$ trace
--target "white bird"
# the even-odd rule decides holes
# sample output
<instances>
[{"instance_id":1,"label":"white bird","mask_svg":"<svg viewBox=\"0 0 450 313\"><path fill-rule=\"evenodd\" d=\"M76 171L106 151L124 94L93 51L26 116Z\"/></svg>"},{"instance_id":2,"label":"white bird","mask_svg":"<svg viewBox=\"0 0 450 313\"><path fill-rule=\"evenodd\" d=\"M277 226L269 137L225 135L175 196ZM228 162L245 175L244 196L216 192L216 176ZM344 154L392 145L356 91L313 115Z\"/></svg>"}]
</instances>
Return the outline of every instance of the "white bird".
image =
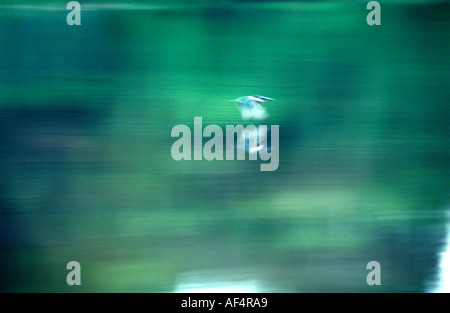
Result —
<instances>
[{"instance_id":1,"label":"white bird","mask_svg":"<svg viewBox=\"0 0 450 313\"><path fill-rule=\"evenodd\" d=\"M266 119L269 115L264 107L260 103L267 101L274 101L274 99L262 96L243 96L231 101L237 102L241 111L242 119L244 120L248 120L252 118L256 120L262 120Z\"/></svg>"}]
</instances>

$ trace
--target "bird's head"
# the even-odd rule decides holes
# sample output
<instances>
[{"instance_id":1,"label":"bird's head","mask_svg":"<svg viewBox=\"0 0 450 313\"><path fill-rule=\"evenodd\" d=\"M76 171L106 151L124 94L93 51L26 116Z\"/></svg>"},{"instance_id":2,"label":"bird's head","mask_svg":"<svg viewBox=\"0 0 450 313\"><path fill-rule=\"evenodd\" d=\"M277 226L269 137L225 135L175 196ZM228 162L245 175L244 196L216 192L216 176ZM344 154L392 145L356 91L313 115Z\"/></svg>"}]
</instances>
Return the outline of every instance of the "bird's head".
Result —
<instances>
[{"instance_id":1,"label":"bird's head","mask_svg":"<svg viewBox=\"0 0 450 313\"><path fill-rule=\"evenodd\" d=\"M241 106L244 102L244 98L246 97L241 97L237 98L233 100L228 100L231 102L235 102L233 103L241 104Z\"/></svg>"}]
</instances>

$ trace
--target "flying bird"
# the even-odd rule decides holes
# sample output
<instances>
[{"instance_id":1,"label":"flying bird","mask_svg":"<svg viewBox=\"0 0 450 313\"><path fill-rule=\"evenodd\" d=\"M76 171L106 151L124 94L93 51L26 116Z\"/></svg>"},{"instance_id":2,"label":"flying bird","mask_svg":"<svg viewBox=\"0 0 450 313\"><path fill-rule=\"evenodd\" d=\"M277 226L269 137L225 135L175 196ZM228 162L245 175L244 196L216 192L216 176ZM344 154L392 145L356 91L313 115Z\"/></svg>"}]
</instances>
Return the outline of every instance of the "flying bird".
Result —
<instances>
[{"instance_id":1,"label":"flying bird","mask_svg":"<svg viewBox=\"0 0 450 313\"><path fill-rule=\"evenodd\" d=\"M274 101L274 99L262 96L244 96L233 100L229 100L232 101L237 102L241 111L242 119L244 120L248 120L252 118L256 120L261 120L266 119L269 115L264 107L260 103L267 101Z\"/></svg>"}]
</instances>

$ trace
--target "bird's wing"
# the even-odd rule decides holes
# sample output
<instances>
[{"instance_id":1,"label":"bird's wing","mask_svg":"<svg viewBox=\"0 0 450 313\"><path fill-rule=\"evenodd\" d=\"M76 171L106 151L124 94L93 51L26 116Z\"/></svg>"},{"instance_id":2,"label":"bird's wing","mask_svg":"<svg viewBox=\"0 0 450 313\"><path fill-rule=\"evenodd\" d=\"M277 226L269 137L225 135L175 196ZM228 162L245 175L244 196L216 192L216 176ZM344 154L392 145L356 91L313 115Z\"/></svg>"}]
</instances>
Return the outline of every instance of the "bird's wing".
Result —
<instances>
[{"instance_id":1,"label":"bird's wing","mask_svg":"<svg viewBox=\"0 0 450 313\"><path fill-rule=\"evenodd\" d=\"M260 102L269 101L276 101L273 99L268 97L260 96L250 96L253 98L258 100L253 100L256 101Z\"/></svg>"},{"instance_id":2,"label":"bird's wing","mask_svg":"<svg viewBox=\"0 0 450 313\"><path fill-rule=\"evenodd\" d=\"M264 100L259 98L258 96L248 96L248 100L249 99L252 101L259 102L263 102Z\"/></svg>"}]
</instances>

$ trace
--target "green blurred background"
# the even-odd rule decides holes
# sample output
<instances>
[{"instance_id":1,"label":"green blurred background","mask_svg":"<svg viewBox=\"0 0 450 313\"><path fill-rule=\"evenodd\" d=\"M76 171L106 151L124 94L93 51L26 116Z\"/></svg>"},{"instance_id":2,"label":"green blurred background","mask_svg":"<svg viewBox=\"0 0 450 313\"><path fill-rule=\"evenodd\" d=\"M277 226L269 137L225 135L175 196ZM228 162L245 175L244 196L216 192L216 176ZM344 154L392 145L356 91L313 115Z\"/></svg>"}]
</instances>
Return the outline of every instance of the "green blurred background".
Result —
<instances>
[{"instance_id":1,"label":"green blurred background","mask_svg":"<svg viewBox=\"0 0 450 313\"><path fill-rule=\"evenodd\" d=\"M81 1L81 26L66 25L66 1L1 1L0 10L0 292L162 292L183 291L193 287L211 290L225 286L230 290L304 292L426 292L438 273L438 253L445 243L450 184L449 6L447 1L381 1L381 26L367 26L367 1L318 1L278 2L254 1L107 1ZM280 125L280 165L276 172L259 172L260 161L174 161L171 156L171 128L178 124L193 126L193 116L203 116L203 124L243 124L238 109L227 100L254 93L277 99L266 106L270 116L266 123ZM66 264L73 259L81 264L82 286L70 288L66 283ZM381 264L382 286L366 285L366 264L374 259Z\"/></svg>"}]
</instances>

